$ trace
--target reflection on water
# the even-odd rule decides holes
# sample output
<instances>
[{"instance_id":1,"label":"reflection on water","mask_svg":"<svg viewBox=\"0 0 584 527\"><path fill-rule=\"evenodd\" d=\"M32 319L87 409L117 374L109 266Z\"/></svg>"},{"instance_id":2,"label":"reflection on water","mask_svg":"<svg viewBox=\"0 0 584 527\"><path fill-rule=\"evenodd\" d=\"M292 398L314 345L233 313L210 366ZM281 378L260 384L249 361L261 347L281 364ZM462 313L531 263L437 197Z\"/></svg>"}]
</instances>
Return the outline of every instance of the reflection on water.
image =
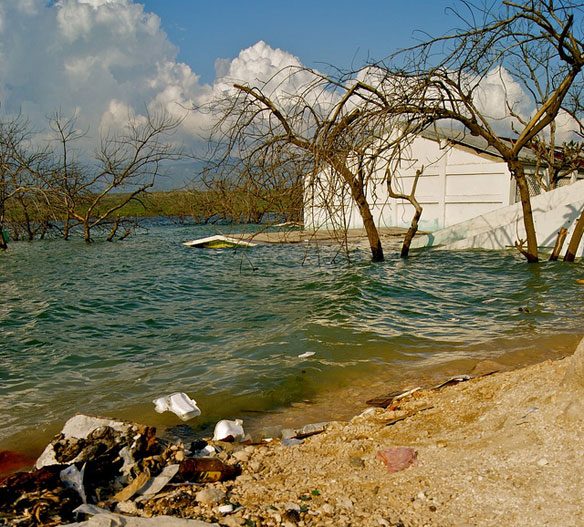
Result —
<instances>
[{"instance_id":1,"label":"reflection on water","mask_svg":"<svg viewBox=\"0 0 584 527\"><path fill-rule=\"evenodd\" d=\"M317 255L302 246L262 246L243 252L200 250L183 247L180 242L209 234L209 227L153 225L148 231L117 244L52 241L13 244L0 258L0 441L48 423L51 431L76 411L132 418L163 425L176 422L175 415L155 415L151 399L175 391L184 391L196 399L202 409L201 427L217 418L267 411L309 398L316 398L340 385L359 385L361 379L396 380L419 368L436 368L448 362L499 356L510 350L531 357L542 355L563 335L570 347L584 327L582 319L584 288L575 281L582 276L582 264L545 263L530 266L514 253L466 252L427 252L404 261L392 255L382 264L371 263L366 249L355 252L352 265L318 263ZM298 355L310 351L316 354L303 360ZM328 250L320 247L319 257Z\"/></svg>"}]
</instances>

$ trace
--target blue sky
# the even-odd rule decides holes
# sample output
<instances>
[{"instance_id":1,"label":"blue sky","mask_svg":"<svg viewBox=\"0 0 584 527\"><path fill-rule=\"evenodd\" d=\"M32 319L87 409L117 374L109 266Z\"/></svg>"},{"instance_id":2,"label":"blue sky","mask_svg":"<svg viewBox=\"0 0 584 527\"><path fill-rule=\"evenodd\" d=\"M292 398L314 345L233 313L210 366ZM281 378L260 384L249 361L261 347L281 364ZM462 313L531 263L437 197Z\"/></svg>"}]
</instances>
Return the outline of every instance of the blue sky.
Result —
<instances>
[{"instance_id":1,"label":"blue sky","mask_svg":"<svg viewBox=\"0 0 584 527\"><path fill-rule=\"evenodd\" d=\"M458 22L446 9L452 2L420 0L366 0L359 2L344 0L297 0L286 2L276 0L203 2L192 0L145 0L145 9L158 15L169 38L179 49L178 59L190 65L193 70L200 75L203 82L212 82L214 77L214 63L216 58L235 58L240 51L262 40L274 48L280 48L298 57L304 65L321 69L323 63L345 68L360 65L369 58L379 59L398 49L414 44L421 36L420 29L435 36L442 34Z\"/></svg>"},{"instance_id":2,"label":"blue sky","mask_svg":"<svg viewBox=\"0 0 584 527\"><path fill-rule=\"evenodd\" d=\"M185 108L200 104L220 90L222 78L251 83L268 78L281 68L292 65L302 65L326 71L329 64L344 69L355 69L370 60L382 58L402 47L410 46L422 37L420 30L435 35L442 34L457 21L455 16L445 14L450 1L362 0L357 6L354 1L338 0L281 2L273 0L204 2L192 0L0 0L0 109L6 113L22 113L34 123L46 122L46 116L58 110L65 115L75 114L84 126L95 131L122 123L130 111L164 109L176 115ZM216 62L222 65L221 75L216 77ZM196 128L191 121L191 133Z\"/></svg>"}]
</instances>

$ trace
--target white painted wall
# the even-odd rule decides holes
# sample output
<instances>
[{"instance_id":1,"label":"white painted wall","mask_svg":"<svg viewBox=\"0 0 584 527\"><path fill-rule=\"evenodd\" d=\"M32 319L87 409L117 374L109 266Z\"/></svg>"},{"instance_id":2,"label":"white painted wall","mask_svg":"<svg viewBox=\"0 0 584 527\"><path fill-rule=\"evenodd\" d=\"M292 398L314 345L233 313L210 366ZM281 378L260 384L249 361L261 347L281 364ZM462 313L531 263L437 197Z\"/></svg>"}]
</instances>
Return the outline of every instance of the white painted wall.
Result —
<instances>
[{"instance_id":1,"label":"white painted wall","mask_svg":"<svg viewBox=\"0 0 584 527\"><path fill-rule=\"evenodd\" d=\"M514 186L506 164L491 156L482 155L460 146L452 146L419 136L404 155L395 182L395 189L400 192L408 193L411 189L417 169L424 168L417 187L416 196L423 208L420 224L420 230L434 231L513 203ZM315 200L306 192L305 225L309 228L363 228L363 223L358 210L349 198L347 191L330 186L321 189L320 201L318 192L314 192ZM386 227L393 226L408 227L415 210L406 200L389 199L385 183L378 179L368 192L368 200L378 226ZM327 212L333 203L336 213L332 215ZM321 200L324 193L329 207L324 206Z\"/></svg>"},{"instance_id":2,"label":"white painted wall","mask_svg":"<svg viewBox=\"0 0 584 527\"><path fill-rule=\"evenodd\" d=\"M509 206L498 209L430 234L416 237L412 243L411 248L437 247L449 250L477 248L488 249L506 249L514 246L515 241L526 238L521 203L519 202ZM539 249L545 252L551 252L555 243L558 231L563 227L569 230L562 253L564 255L578 218L584 207L584 179L572 184L542 193L532 198L531 202ZM584 244L581 243L576 255L584 258Z\"/></svg>"}]
</instances>

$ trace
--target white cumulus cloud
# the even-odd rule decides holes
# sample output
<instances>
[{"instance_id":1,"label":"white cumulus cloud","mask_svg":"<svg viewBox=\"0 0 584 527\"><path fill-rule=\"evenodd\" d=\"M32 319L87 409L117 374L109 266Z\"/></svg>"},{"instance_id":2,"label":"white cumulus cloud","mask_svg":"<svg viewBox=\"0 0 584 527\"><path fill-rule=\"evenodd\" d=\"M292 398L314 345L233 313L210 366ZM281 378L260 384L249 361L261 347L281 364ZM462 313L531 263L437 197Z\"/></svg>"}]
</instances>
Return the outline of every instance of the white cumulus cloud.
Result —
<instances>
[{"instance_id":1,"label":"white cumulus cloud","mask_svg":"<svg viewBox=\"0 0 584 527\"><path fill-rule=\"evenodd\" d=\"M215 64L217 76L214 86L214 94L219 95L231 90L234 82L251 86L262 86L264 91L270 95L287 94L293 94L315 80L314 75L308 70L304 69L300 60L295 56L278 48L274 49L262 40L252 46L241 51L237 57L230 61L226 59L218 59Z\"/></svg>"},{"instance_id":2,"label":"white cumulus cloud","mask_svg":"<svg viewBox=\"0 0 584 527\"><path fill-rule=\"evenodd\" d=\"M509 73L505 68L499 67L491 70L480 82L475 94L475 103L480 112L490 120L496 131L504 135L511 135L512 122L517 122L512 115L526 121L533 110L532 98L525 92L523 88ZM521 129L521 125L517 125L515 129Z\"/></svg>"},{"instance_id":3,"label":"white cumulus cloud","mask_svg":"<svg viewBox=\"0 0 584 527\"><path fill-rule=\"evenodd\" d=\"M103 127L117 126L131 115L144 114L146 110L155 111L163 109L177 117L188 117L188 108L211 90L210 86L200 84L198 75L187 65L176 61L177 48L169 41L158 16L145 11L143 6L130 0L59 0L48 4L43 0L0 0L0 103L3 114L23 114L37 130L46 127L46 117L58 111L65 116L76 114L80 128L89 130L88 136L97 139ZM185 126L184 133L189 134L192 130Z\"/></svg>"},{"instance_id":4,"label":"white cumulus cloud","mask_svg":"<svg viewBox=\"0 0 584 527\"><path fill-rule=\"evenodd\" d=\"M0 0L0 108L3 114L23 114L36 129L46 129L47 117L58 112L64 117L76 115L79 129L88 130L87 139L97 141L101 132L110 132L123 125L129 117L162 110L183 121L178 139L189 141L201 137L212 124L212 116L198 114L189 109L203 104L231 89L233 82L254 84L270 80L276 90L292 93L311 78L308 74L291 76L280 71L288 67L299 68L303 65L298 58L280 49L274 49L262 41L240 52L236 58L217 59L217 78L213 85L203 84L189 65L177 61L178 50L163 30L158 15L145 11L143 5L133 0L23 0Z\"/></svg>"}]
</instances>

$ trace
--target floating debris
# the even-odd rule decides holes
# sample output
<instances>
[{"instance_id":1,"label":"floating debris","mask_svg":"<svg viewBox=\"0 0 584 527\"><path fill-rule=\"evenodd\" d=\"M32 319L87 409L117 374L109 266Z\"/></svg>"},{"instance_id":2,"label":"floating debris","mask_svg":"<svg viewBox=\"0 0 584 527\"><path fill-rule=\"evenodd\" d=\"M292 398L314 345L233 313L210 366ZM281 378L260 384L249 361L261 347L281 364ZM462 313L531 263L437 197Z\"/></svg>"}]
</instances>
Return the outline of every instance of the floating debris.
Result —
<instances>
[{"instance_id":1,"label":"floating debris","mask_svg":"<svg viewBox=\"0 0 584 527\"><path fill-rule=\"evenodd\" d=\"M489 304L497 301L499 299L496 297L494 298L487 299L482 301L483 304Z\"/></svg>"},{"instance_id":2,"label":"floating debris","mask_svg":"<svg viewBox=\"0 0 584 527\"><path fill-rule=\"evenodd\" d=\"M197 406L196 401L190 398L185 393L177 392L172 394L154 399L155 409L158 413L162 413L166 411L170 411L176 414L181 419L185 421L189 420L200 415L201 411Z\"/></svg>"},{"instance_id":3,"label":"floating debris","mask_svg":"<svg viewBox=\"0 0 584 527\"><path fill-rule=\"evenodd\" d=\"M306 352L299 355L298 354L298 358L307 358L315 355L315 352Z\"/></svg>"},{"instance_id":4,"label":"floating debris","mask_svg":"<svg viewBox=\"0 0 584 527\"><path fill-rule=\"evenodd\" d=\"M222 235L216 235L181 243L188 247L213 249L234 248L239 246L250 247L254 247L258 245L256 244L235 238L229 237Z\"/></svg>"}]
</instances>

